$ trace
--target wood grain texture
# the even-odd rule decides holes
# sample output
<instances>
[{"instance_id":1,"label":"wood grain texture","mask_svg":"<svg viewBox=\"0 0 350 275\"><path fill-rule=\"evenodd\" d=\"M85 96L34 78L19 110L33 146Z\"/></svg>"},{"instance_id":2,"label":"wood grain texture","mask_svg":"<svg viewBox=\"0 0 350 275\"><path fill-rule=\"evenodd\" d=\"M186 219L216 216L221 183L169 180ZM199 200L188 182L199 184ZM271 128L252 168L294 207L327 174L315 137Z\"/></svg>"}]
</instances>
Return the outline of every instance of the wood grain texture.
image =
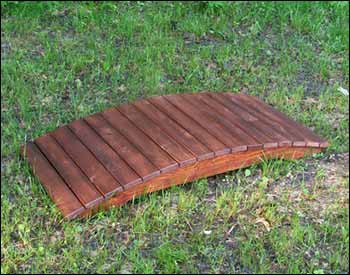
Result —
<instances>
[{"instance_id":1,"label":"wood grain texture","mask_svg":"<svg viewBox=\"0 0 350 275\"><path fill-rule=\"evenodd\" d=\"M301 124L291 119L281 112L274 108L266 104L258 99L254 97L242 94L238 94L233 97L231 94L225 94L233 98L239 98L238 104L242 105L247 104L252 109L261 112L261 115L266 117L270 119L270 121L277 123L281 126L281 128L285 127L289 129L289 133L299 135L303 137L304 141L306 141L306 146L315 147L320 147L324 148L328 146L327 142L315 134L309 129Z\"/></svg>"},{"instance_id":2,"label":"wood grain texture","mask_svg":"<svg viewBox=\"0 0 350 275\"><path fill-rule=\"evenodd\" d=\"M35 140L35 144L38 146L41 151L50 162L64 180L69 187L74 193L86 208L91 207L103 200L102 194L98 191L94 185L77 165L50 134L47 134Z\"/></svg>"},{"instance_id":3,"label":"wood grain texture","mask_svg":"<svg viewBox=\"0 0 350 275\"><path fill-rule=\"evenodd\" d=\"M247 133L253 136L261 143L264 148L272 148L280 146L291 146L292 143L290 135L284 135L280 134L277 130L272 128L269 123L265 123L261 116L255 116L250 113L240 106L235 105L227 100L220 94L214 94L208 93L200 97L206 100L204 101L213 108L224 115L233 123L235 123L242 127L243 130L247 131Z\"/></svg>"},{"instance_id":4,"label":"wood grain texture","mask_svg":"<svg viewBox=\"0 0 350 275\"><path fill-rule=\"evenodd\" d=\"M84 118L92 128L93 127L95 130L104 140L107 143L127 162L129 166L133 168L144 181L161 173L136 147L121 134L108 123L99 113L95 115Z\"/></svg>"},{"instance_id":5,"label":"wood grain texture","mask_svg":"<svg viewBox=\"0 0 350 275\"><path fill-rule=\"evenodd\" d=\"M79 140L71 131L68 127L61 127L52 133L52 135L61 146L64 150L81 169L89 179L95 186L100 192L103 196L108 197L115 193L123 190L122 185L117 181L113 177L104 167L94 156Z\"/></svg>"},{"instance_id":6,"label":"wood grain texture","mask_svg":"<svg viewBox=\"0 0 350 275\"><path fill-rule=\"evenodd\" d=\"M315 148L303 147L293 148L280 148L258 149L250 151L234 153L200 161L192 165L185 167L176 169L176 170L162 174L153 179L136 186L133 188L120 193L92 209L87 210L79 216L84 217L92 215L97 211L106 210L112 207L123 205L134 198L142 195L168 188L174 185L178 185L187 183L206 177L246 167L264 160L272 159L276 158L292 160L301 158L307 155L314 154L320 152L321 148Z\"/></svg>"},{"instance_id":7,"label":"wood grain texture","mask_svg":"<svg viewBox=\"0 0 350 275\"><path fill-rule=\"evenodd\" d=\"M174 121L152 104L148 100L135 102L135 106L146 116L153 121L158 124L161 129L174 139L178 143L184 146L188 150L195 156L197 160L201 160L213 157L213 152L199 141L189 132Z\"/></svg>"},{"instance_id":8,"label":"wood grain texture","mask_svg":"<svg viewBox=\"0 0 350 275\"><path fill-rule=\"evenodd\" d=\"M22 154L28 161L36 175L66 219L70 219L79 216L90 215L99 209L122 204L137 196L212 175L244 167L260 161L264 158L269 159L274 157L293 159L302 157L306 154L318 152L327 146L327 142L305 127L256 98L238 94L205 92L194 94L179 94L155 97L116 107L74 121L40 137L25 146Z\"/></svg>"},{"instance_id":9,"label":"wood grain texture","mask_svg":"<svg viewBox=\"0 0 350 275\"><path fill-rule=\"evenodd\" d=\"M142 180L130 166L107 144L103 140L84 120L78 120L71 123L69 127L80 139L85 145L106 168L113 176L124 188L128 188L133 185L140 183Z\"/></svg>"},{"instance_id":10,"label":"wood grain texture","mask_svg":"<svg viewBox=\"0 0 350 275\"><path fill-rule=\"evenodd\" d=\"M50 162L46 158L40 150L33 142L30 142L26 144L26 146L22 147L21 153L28 161L32 168L34 173L41 182L49 195L65 218L70 219L75 218L76 216L84 211L84 207L77 197L71 190L58 173L52 166Z\"/></svg>"},{"instance_id":11,"label":"wood grain texture","mask_svg":"<svg viewBox=\"0 0 350 275\"><path fill-rule=\"evenodd\" d=\"M180 167L196 162L195 156L184 147L179 144L175 139L165 133L165 131L141 112L137 108L131 104L124 104L120 106L119 105L118 110L122 113L135 125L140 129L152 140L162 149L166 152L175 160L176 160Z\"/></svg>"},{"instance_id":12,"label":"wood grain texture","mask_svg":"<svg viewBox=\"0 0 350 275\"><path fill-rule=\"evenodd\" d=\"M230 149L223 143L217 139L191 117L184 113L174 106L163 97L154 97L149 99L149 101L167 115L169 119L174 121L192 135L200 142L209 148L213 152L215 156L226 154L230 152Z\"/></svg>"},{"instance_id":13,"label":"wood grain texture","mask_svg":"<svg viewBox=\"0 0 350 275\"><path fill-rule=\"evenodd\" d=\"M178 163L166 152L161 148L153 141L139 129L134 125L124 116L116 109L112 108L101 113L107 121L116 129L126 137L129 141L133 143L144 156L149 160L162 172L172 170L178 167Z\"/></svg>"},{"instance_id":14,"label":"wood grain texture","mask_svg":"<svg viewBox=\"0 0 350 275\"><path fill-rule=\"evenodd\" d=\"M230 152L234 151L235 152L243 151L247 150L247 146L243 139L238 135L232 135L224 125L222 119L220 122L220 117L214 117L209 113L201 108L200 108L199 104L193 104L189 101L189 97L185 98L184 95L171 95L164 97L172 104L192 118L206 130L230 149Z\"/></svg>"}]
</instances>

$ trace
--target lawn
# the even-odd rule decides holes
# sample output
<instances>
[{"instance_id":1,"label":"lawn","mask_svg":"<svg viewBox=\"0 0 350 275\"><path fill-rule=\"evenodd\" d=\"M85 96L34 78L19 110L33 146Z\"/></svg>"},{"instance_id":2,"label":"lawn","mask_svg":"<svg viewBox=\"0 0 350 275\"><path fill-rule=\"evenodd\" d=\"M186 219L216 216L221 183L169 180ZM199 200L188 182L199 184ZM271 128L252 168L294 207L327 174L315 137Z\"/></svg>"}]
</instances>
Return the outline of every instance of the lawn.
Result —
<instances>
[{"instance_id":1,"label":"lawn","mask_svg":"<svg viewBox=\"0 0 350 275\"><path fill-rule=\"evenodd\" d=\"M349 273L349 98L346 93L349 89L349 4L345 2L160 2L78 2L22 3L1 1L1 273L97 273L316 273ZM240 92L257 96L329 140L330 146L325 152L297 161L267 161L249 168L216 176L141 197L121 207L100 213L88 219L65 221L19 154L20 145L74 119L126 102L161 94L195 92L202 90Z\"/></svg>"}]
</instances>

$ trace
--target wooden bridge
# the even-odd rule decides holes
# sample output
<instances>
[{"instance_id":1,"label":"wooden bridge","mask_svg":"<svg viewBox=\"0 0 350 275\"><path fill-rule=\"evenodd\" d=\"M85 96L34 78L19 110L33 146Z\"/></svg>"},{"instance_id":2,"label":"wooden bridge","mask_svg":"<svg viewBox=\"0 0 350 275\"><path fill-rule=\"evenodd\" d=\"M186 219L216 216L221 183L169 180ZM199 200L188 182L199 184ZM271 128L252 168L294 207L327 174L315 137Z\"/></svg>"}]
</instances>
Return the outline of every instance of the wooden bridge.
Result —
<instances>
[{"instance_id":1,"label":"wooden bridge","mask_svg":"<svg viewBox=\"0 0 350 275\"><path fill-rule=\"evenodd\" d=\"M100 209L105 209L113 205L122 205L136 196L224 172L248 166L264 159L275 158L297 159L307 154L319 152L323 148L327 147L327 142L316 135L312 131L254 97L241 94L223 93L197 93L160 96L125 104L72 122L40 137L23 147L22 153L30 164L34 172L64 216L69 219L89 215Z\"/></svg>"}]
</instances>

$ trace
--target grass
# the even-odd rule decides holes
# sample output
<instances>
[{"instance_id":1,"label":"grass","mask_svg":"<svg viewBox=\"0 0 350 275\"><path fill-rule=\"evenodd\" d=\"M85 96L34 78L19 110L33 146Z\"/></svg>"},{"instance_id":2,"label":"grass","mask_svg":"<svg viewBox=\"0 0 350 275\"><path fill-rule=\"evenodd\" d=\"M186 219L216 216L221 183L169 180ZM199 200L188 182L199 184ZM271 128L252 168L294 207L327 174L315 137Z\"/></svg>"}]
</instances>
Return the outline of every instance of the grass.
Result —
<instances>
[{"instance_id":1,"label":"grass","mask_svg":"<svg viewBox=\"0 0 350 275\"><path fill-rule=\"evenodd\" d=\"M33 3L1 2L1 267L1 273L71 272L76 273L223 273L332 273L349 272L349 118L349 98L338 91L339 86L349 90L349 6L347 2L200 2L138 2L110 3L51 2ZM121 103L160 94L191 92L202 90L242 92L258 96L328 139L331 145L325 153L299 161L269 161L242 171L229 173L142 197L122 207L98 214L87 220L64 221L18 152L21 145L62 124Z\"/></svg>"}]
</instances>

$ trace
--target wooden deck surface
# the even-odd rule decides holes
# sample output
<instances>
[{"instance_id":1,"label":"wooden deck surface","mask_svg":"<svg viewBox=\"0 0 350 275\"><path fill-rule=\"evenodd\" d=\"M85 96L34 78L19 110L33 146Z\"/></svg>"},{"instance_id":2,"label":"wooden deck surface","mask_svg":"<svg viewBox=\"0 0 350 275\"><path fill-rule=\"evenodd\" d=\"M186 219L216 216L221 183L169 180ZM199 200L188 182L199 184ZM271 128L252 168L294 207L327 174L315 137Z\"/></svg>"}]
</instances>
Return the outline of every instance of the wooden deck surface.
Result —
<instances>
[{"instance_id":1,"label":"wooden deck surface","mask_svg":"<svg viewBox=\"0 0 350 275\"><path fill-rule=\"evenodd\" d=\"M159 96L123 105L74 121L40 137L24 146L22 154L27 159L36 175L65 218L71 219L76 217L89 215L102 208L105 209L113 205L121 205L136 196L208 176L244 167L260 161L264 158L284 158L293 159L302 157L306 154L318 152L328 146L327 142L315 134L308 128L292 120L282 113L254 97L241 94L204 92L204 93Z\"/></svg>"}]
</instances>

